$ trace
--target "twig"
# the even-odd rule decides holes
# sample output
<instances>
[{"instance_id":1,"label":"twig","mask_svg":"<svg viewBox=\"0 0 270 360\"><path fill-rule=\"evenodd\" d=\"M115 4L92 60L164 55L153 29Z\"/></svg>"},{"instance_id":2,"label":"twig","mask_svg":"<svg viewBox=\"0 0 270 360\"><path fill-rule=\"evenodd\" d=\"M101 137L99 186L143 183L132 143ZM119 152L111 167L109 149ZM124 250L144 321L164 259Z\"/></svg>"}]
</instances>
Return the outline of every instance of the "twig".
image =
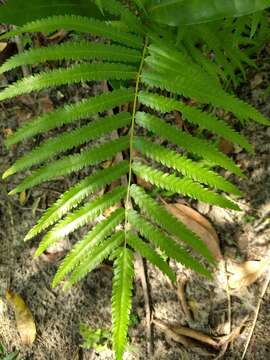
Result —
<instances>
[{"instance_id":1,"label":"twig","mask_svg":"<svg viewBox=\"0 0 270 360\"><path fill-rule=\"evenodd\" d=\"M21 39L18 35L14 36L14 40L16 44L18 51L18 53L22 53L24 50L21 40ZM26 77L30 75L31 75L31 70L29 66L27 65L21 65L22 72L24 77Z\"/></svg>"},{"instance_id":2,"label":"twig","mask_svg":"<svg viewBox=\"0 0 270 360\"><path fill-rule=\"evenodd\" d=\"M178 277L177 280L176 291L178 299L184 314L186 317L188 322L192 321L192 317L186 301L185 292L185 287L187 280L186 278L182 277L183 278Z\"/></svg>"},{"instance_id":3,"label":"twig","mask_svg":"<svg viewBox=\"0 0 270 360\"><path fill-rule=\"evenodd\" d=\"M243 353L241 359L242 360L244 359L248 348L252 337L254 332L260 309L262 301L268 287L270 280L270 270L268 270L266 278L263 285L262 289L257 306L255 311L255 315L249 335L245 345Z\"/></svg>"},{"instance_id":4,"label":"twig","mask_svg":"<svg viewBox=\"0 0 270 360\"><path fill-rule=\"evenodd\" d=\"M227 271L227 266L226 268L225 260L222 260L222 265L224 273L224 274L226 277L226 291L228 307L228 313L227 311L228 317L228 326L229 324L228 331L229 335L231 332L231 297L229 285L229 279Z\"/></svg>"},{"instance_id":5,"label":"twig","mask_svg":"<svg viewBox=\"0 0 270 360\"><path fill-rule=\"evenodd\" d=\"M136 253L136 259L138 267L138 273L140 278L143 291L145 307L146 319L146 325L147 345L147 349L148 355L151 359L153 355L153 344L152 323L152 315L150 299L149 292L149 288L147 280L147 276L146 272L145 265L141 256L139 253Z\"/></svg>"}]
</instances>

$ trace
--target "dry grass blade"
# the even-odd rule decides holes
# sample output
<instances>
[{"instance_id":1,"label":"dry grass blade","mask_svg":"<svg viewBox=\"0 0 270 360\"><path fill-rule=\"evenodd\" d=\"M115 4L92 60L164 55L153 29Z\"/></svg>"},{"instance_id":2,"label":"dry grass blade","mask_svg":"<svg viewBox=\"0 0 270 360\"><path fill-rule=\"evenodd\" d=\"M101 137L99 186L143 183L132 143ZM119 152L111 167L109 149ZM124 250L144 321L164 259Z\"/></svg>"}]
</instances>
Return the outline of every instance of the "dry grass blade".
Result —
<instances>
[{"instance_id":1,"label":"dry grass blade","mask_svg":"<svg viewBox=\"0 0 270 360\"><path fill-rule=\"evenodd\" d=\"M202 356L213 356L213 354L211 353L206 349L201 346L200 347L200 343L198 343L191 338L188 337L180 334L176 332L172 329L172 326L158 319L154 319L153 322L164 334L176 342L177 342L181 344L185 347L194 352Z\"/></svg>"},{"instance_id":2,"label":"dry grass blade","mask_svg":"<svg viewBox=\"0 0 270 360\"><path fill-rule=\"evenodd\" d=\"M212 346L213 348L217 348L219 345L218 341L217 341L210 336L205 334L202 332L185 327L181 326L176 326L171 324L167 324L162 321L158 319L153 319L154 323L161 328L165 328L170 329L173 333L186 337L191 338L205 344Z\"/></svg>"}]
</instances>

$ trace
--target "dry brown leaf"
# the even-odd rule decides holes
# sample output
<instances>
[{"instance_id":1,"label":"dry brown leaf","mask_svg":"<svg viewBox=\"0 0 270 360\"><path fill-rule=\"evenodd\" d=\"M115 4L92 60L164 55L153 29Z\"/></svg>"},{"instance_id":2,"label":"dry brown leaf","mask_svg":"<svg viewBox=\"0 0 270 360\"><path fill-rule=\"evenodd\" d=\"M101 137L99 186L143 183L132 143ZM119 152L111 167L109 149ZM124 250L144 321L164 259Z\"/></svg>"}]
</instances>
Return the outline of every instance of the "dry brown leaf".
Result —
<instances>
[{"instance_id":1,"label":"dry brown leaf","mask_svg":"<svg viewBox=\"0 0 270 360\"><path fill-rule=\"evenodd\" d=\"M23 344L26 345L31 345L34 341L36 337L36 328L34 320L32 315L29 309L20 295L13 292L7 289L6 295L6 299L13 304L15 312L17 327L19 333Z\"/></svg>"},{"instance_id":2,"label":"dry brown leaf","mask_svg":"<svg viewBox=\"0 0 270 360\"><path fill-rule=\"evenodd\" d=\"M61 257L65 254L65 251L57 251L51 252L49 251L45 251L42 255L41 253L41 257L44 261L53 263L57 261Z\"/></svg>"},{"instance_id":3,"label":"dry brown leaf","mask_svg":"<svg viewBox=\"0 0 270 360\"><path fill-rule=\"evenodd\" d=\"M177 218L202 239L209 249L216 260L220 261L223 257L220 250L219 243L219 239L217 234L215 230L208 220L199 213L190 207L179 203L169 204L165 203L166 208Z\"/></svg>"},{"instance_id":4,"label":"dry brown leaf","mask_svg":"<svg viewBox=\"0 0 270 360\"><path fill-rule=\"evenodd\" d=\"M227 154L232 154L234 151L234 147L233 143L232 143L226 139L222 138L221 138L219 142L219 145L218 146L220 151L224 152L222 153L229 155Z\"/></svg>"},{"instance_id":5,"label":"dry brown leaf","mask_svg":"<svg viewBox=\"0 0 270 360\"><path fill-rule=\"evenodd\" d=\"M13 134L13 130L10 128L6 128L2 130L2 132L5 138L7 138Z\"/></svg>"},{"instance_id":6,"label":"dry brown leaf","mask_svg":"<svg viewBox=\"0 0 270 360\"><path fill-rule=\"evenodd\" d=\"M142 178L141 177L137 177L137 184L144 188L144 189L148 190L152 190L153 188L153 186L148 182Z\"/></svg>"},{"instance_id":7,"label":"dry brown leaf","mask_svg":"<svg viewBox=\"0 0 270 360\"><path fill-rule=\"evenodd\" d=\"M51 42L58 43L64 39L68 33L69 32L64 29L60 29L60 30L56 32L52 35L48 37L48 40Z\"/></svg>"},{"instance_id":8,"label":"dry brown leaf","mask_svg":"<svg viewBox=\"0 0 270 360\"><path fill-rule=\"evenodd\" d=\"M187 282L187 278L183 276L178 276L177 281L177 285L176 290L178 299L184 314L188 320L191 320L192 318L189 308L187 304L185 293L185 286Z\"/></svg>"},{"instance_id":9,"label":"dry brown leaf","mask_svg":"<svg viewBox=\"0 0 270 360\"><path fill-rule=\"evenodd\" d=\"M231 274L229 275L228 284L231 290L237 290L250 285L254 283L263 273L266 269L270 262L270 257L266 257L268 258L258 261L247 261L240 264L234 263L228 270Z\"/></svg>"},{"instance_id":10,"label":"dry brown leaf","mask_svg":"<svg viewBox=\"0 0 270 360\"><path fill-rule=\"evenodd\" d=\"M45 96L39 99L39 104L42 112L52 112L54 110L54 106L52 101L48 95Z\"/></svg>"}]
</instances>

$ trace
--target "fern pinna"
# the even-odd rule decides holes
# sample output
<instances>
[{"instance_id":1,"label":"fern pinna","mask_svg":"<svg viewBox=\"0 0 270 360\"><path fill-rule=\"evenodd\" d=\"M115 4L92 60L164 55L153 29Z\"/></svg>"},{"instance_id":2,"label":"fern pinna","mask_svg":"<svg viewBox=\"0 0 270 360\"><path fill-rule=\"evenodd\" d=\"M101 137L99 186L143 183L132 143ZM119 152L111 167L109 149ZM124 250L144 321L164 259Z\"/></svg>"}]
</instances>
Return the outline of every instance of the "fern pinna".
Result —
<instances>
[{"instance_id":1,"label":"fern pinna","mask_svg":"<svg viewBox=\"0 0 270 360\"><path fill-rule=\"evenodd\" d=\"M75 65L42 72L17 81L4 89L0 95L2 101L19 95L52 87L90 81L118 82L119 86L112 90L57 109L32 119L7 138L6 143L10 146L67 124L74 124L74 130L57 135L45 141L19 159L3 174L3 179L18 172L33 169L9 194L19 193L48 180L54 179L93 165L100 165L103 161L112 160L109 167L96 170L62 194L59 198L41 217L24 239L28 240L47 230L35 254L40 255L51 245L109 210L109 215L99 222L76 244L63 260L53 280L53 287L63 282L65 289L77 282L108 258L112 259L114 270L112 304L112 323L113 343L116 359L121 359L126 345L134 274L134 250L156 266L175 283L176 277L169 265L160 254L160 250L169 257L205 276L211 276L211 271L189 253L188 247L209 262L214 263L212 255L202 240L164 208L154 195L137 184L136 178L142 178L157 188L230 209L240 210L234 199L242 194L237 187L218 173L218 168L223 168L241 177L244 173L230 158L221 152L211 139L224 138L252 153L253 149L247 140L226 122L215 115L210 107L221 108L232 113L243 122L252 120L265 125L269 124L268 120L254 108L224 90L223 86L229 77L235 82L235 70L250 62L247 52L240 51L239 46L243 43L252 47L252 38L240 31L231 31L229 35L234 42L221 42L226 28L215 23L186 27L157 26L141 2L134 1L134 13L120 2L103 0L98 3L102 9L113 16L112 21L70 15L56 16L31 22L3 35L4 39L24 33L41 32L50 33L59 29L94 35L103 38L99 42L82 40L78 42L73 40L62 44L28 50L9 59L0 68L1 73L26 64L42 63L53 60L77 60ZM191 133L184 131L166 119L166 114L176 112L199 131ZM236 28L244 23L246 32L251 20L248 16L230 24ZM203 42L216 56L213 62L208 56L198 42ZM90 119L84 126L77 126L80 119ZM105 136L107 140L96 146L96 140ZM78 146L86 144L84 150L75 152ZM128 103L130 111L119 111ZM190 106L186 99L197 100ZM112 182L117 185L107 191ZM196 26L202 29L197 33ZM128 132L119 130L129 128Z\"/></svg>"}]
</instances>

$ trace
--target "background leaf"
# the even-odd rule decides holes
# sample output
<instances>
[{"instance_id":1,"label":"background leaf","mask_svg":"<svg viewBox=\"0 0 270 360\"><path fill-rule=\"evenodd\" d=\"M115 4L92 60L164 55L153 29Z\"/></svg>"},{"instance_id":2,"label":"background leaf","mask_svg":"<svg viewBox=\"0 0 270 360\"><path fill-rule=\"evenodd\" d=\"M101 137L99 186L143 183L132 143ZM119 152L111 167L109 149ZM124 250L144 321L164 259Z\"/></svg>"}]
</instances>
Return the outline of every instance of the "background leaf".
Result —
<instances>
[{"instance_id":1,"label":"background leaf","mask_svg":"<svg viewBox=\"0 0 270 360\"><path fill-rule=\"evenodd\" d=\"M99 18L103 17L100 11L93 1L87 0L37 0L33 1L17 0L8 0L6 4L0 7L0 23L4 23L8 24L19 25L25 24L27 22L46 17L56 15L72 15L70 14Z\"/></svg>"},{"instance_id":2,"label":"background leaf","mask_svg":"<svg viewBox=\"0 0 270 360\"><path fill-rule=\"evenodd\" d=\"M152 19L165 24L175 26L182 24L191 24L202 23L217 20L226 17L237 17L252 13L270 7L270 0L264 0L203 0L152 0L149 9L149 13Z\"/></svg>"}]
</instances>

